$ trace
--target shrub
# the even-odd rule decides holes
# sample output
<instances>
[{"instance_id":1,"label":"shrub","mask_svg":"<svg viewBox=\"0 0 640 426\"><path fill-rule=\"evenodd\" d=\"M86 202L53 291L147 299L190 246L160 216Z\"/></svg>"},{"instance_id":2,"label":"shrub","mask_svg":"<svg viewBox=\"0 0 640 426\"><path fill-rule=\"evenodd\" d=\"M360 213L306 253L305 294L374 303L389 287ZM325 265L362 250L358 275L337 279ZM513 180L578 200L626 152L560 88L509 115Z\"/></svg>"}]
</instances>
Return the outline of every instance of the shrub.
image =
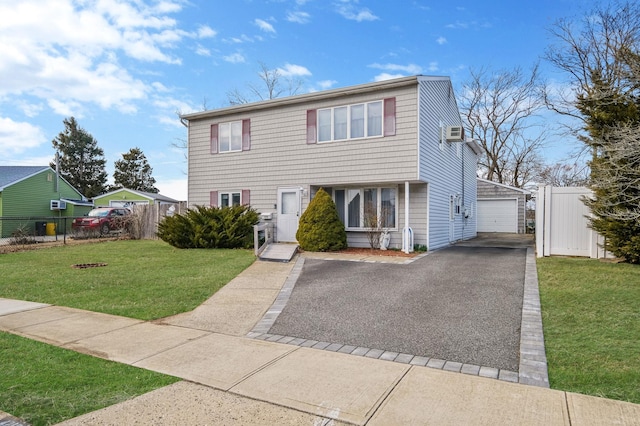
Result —
<instances>
[{"instance_id":1,"label":"shrub","mask_svg":"<svg viewBox=\"0 0 640 426\"><path fill-rule=\"evenodd\" d=\"M339 217L335 204L330 196L321 188L310 202L307 208L300 218L298 232L297 230L296 237L302 249L308 251L335 251L343 249L347 247L347 241L345 228Z\"/></svg>"},{"instance_id":2,"label":"shrub","mask_svg":"<svg viewBox=\"0 0 640 426\"><path fill-rule=\"evenodd\" d=\"M166 217L158 224L158 237L173 246L179 248L250 248L253 244L253 225L257 224L259 217L257 212L249 206L215 207L196 206L192 209L188 209L184 215L179 214Z\"/></svg>"},{"instance_id":3,"label":"shrub","mask_svg":"<svg viewBox=\"0 0 640 426\"><path fill-rule=\"evenodd\" d=\"M10 234L9 245L22 245L31 244L36 242L35 238L32 236L27 226L25 225L20 225Z\"/></svg>"}]
</instances>

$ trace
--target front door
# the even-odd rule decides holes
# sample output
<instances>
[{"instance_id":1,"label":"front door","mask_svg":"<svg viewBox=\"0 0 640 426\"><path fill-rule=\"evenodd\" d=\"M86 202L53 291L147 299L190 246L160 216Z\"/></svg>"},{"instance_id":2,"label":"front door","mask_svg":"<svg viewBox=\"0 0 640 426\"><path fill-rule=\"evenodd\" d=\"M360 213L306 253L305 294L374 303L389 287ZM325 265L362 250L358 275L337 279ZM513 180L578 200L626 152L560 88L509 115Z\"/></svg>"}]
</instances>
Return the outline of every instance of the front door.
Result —
<instances>
[{"instance_id":1,"label":"front door","mask_svg":"<svg viewBox=\"0 0 640 426\"><path fill-rule=\"evenodd\" d=\"M299 219L301 212L301 192L299 188L278 188L278 206L276 237L278 242L297 242L296 235Z\"/></svg>"}]
</instances>

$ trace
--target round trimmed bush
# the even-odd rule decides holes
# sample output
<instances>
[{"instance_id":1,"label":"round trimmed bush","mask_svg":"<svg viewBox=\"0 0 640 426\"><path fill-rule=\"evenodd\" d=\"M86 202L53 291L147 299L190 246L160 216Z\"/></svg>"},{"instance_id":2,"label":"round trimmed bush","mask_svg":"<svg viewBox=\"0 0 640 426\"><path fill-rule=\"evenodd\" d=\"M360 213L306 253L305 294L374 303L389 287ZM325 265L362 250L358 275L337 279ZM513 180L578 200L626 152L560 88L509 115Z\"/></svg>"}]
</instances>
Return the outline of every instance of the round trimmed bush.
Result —
<instances>
[{"instance_id":1,"label":"round trimmed bush","mask_svg":"<svg viewBox=\"0 0 640 426\"><path fill-rule=\"evenodd\" d=\"M299 226L296 237L301 248L306 251L337 251L347 247L347 240L345 228L339 217L336 206L329 194L321 188L320 188L311 201L305 211L301 216L299 222Z\"/></svg>"}]
</instances>

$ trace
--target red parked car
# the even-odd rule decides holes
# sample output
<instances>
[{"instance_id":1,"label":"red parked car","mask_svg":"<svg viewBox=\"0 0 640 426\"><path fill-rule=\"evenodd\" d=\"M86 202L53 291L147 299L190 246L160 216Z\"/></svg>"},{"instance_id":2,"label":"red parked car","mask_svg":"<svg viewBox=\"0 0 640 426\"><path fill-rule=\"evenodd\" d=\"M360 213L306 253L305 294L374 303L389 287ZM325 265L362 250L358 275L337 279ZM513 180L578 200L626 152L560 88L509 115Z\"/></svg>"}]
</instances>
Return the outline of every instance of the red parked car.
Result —
<instances>
[{"instance_id":1,"label":"red parked car","mask_svg":"<svg viewBox=\"0 0 640 426\"><path fill-rule=\"evenodd\" d=\"M84 217L74 219L72 223L72 229L78 231L99 231L100 235L105 235L114 230L122 229L126 226L128 217L131 213L131 211L125 208L119 207L101 207L93 209Z\"/></svg>"}]
</instances>

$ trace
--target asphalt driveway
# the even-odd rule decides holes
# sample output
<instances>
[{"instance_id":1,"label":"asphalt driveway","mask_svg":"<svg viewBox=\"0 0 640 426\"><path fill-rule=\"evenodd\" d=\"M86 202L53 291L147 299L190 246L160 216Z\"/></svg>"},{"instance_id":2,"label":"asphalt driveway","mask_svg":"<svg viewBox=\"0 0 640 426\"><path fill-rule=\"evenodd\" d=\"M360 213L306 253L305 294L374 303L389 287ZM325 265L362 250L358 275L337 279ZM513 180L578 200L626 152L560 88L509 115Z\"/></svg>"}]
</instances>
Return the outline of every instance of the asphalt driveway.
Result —
<instances>
[{"instance_id":1,"label":"asphalt driveway","mask_svg":"<svg viewBox=\"0 0 640 426\"><path fill-rule=\"evenodd\" d=\"M509 370L518 372L520 332L526 253L526 249L519 245L485 244L466 243L434 252L408 265L402 265L307 259L286 306L268 333L342 344L359 346Z\"/></svg>"}]
</instances>

